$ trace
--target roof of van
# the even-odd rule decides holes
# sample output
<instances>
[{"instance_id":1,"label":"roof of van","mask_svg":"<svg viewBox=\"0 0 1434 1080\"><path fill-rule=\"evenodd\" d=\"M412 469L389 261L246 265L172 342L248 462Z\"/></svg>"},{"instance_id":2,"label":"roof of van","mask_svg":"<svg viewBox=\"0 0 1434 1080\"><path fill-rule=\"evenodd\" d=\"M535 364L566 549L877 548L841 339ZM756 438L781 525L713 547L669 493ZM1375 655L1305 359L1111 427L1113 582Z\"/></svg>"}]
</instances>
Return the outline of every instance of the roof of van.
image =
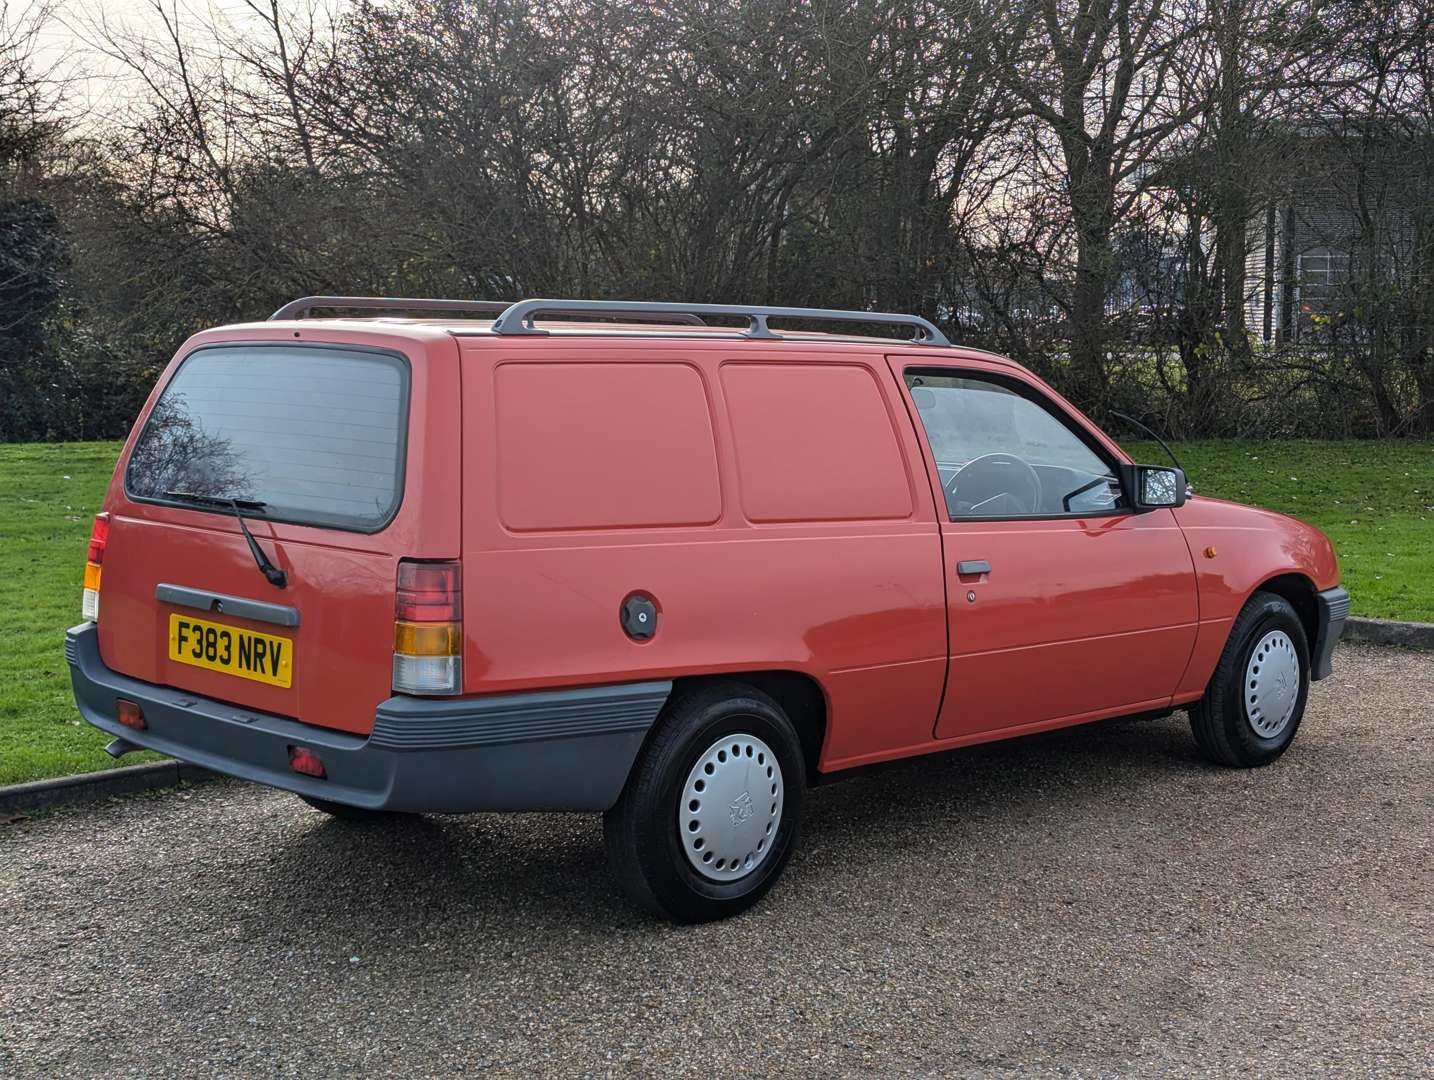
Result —
<instances>
[{"instance_id":1,"label":"roof of van","mask_svg":"<svg viewBox=\"0 0 1434 1080\"><path fill-rule=\"evenodd\" d=\"M749 343L756 346L795 343L929 350L937 354L955 353L1015 367L1022 366L1008 357L981 348L953 343L937 344L890 337L784 329L770 337L753 337L732 326L675 326L646 323L591 322L535 319L547 340L589 338L722 340ZM229 331L252 328L310 330L325 327L358 332L366 330L423 338L438 334L467 339L512 340L508 336L494 333L492 319L459 318L351 317L308 317L299 319L233 324L212 329Z\"/></svg>"},{"instance_id":2,"label":"roof of van","mask_svg":"<svg viewBox=\"0 0 1434 1080\"><path fill-rule=\"evenodd\" d=\"M291 332L296 336L318 325L347 332L376 332L428 340L441 335L473 340L539 337L545 340L591 338L719 340L748 342L754 345L809 344L933 350L1019 367L1012 359L982 350L952 345L934 324L917 315L859 310L661 302L566 299L537 299L502 301L345 296L307 296L284 305L262 324L251 323L215 329L230 331L263 328ZM792 322L852 324L853 333L835 333L789 326ZM904 329L909 337L876 336L867 332L875 325ZM316 318L315 310L373 313ZM424 311L446 314L414 317ZM768 325L772 319L781 321L779 329Z\"/></svg>"},{"instance_id":3,"label":"roof of van","mask_svg":"<svg viewBox=\"0 0 1434 1080\"><path fill-rule=\"evenodd\" d=\"M205 331L200 335L250 330L289 331L295 335L322 327L352 333L378 333L429 341L444 337L460 337L473 342L535 336L547 341L603 338L728 341L757 347L796 344L927 351L1019 367L1015 361L986 350L954 345L926 318L878 311L854 311L739 304L677 304L664 301L564 300L420 300L404 297L341 297L337 295L315 295L291 301L262 323L240 323ZM852 323L854 333L837 333L809 328L790 328L790 323ZM877 336L868 332L875 325L909 330L910 337ZM339 317L314 316L314 310L344 311ZM780 320L780 327L769 327L769 320ZM419 317L420 310L435 313Z\"/></svg>"}]
</instances>

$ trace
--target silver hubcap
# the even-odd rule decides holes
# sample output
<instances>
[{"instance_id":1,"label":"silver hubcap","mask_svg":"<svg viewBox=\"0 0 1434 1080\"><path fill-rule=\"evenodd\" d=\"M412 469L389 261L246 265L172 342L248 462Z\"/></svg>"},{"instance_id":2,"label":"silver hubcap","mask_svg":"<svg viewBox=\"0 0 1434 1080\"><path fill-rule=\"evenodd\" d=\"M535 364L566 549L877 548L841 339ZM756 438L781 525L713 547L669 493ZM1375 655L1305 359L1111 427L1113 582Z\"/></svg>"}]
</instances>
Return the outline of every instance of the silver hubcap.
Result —
<instances>
[{"instance_id":1,"label":"silver hubcap","mask_svg":"<svg viewBox=\"0 0 1434 1080\"><path fill-rule=\"evenodd\" d=\"M1299 658L1291 640L1285 632L1273 629L1261 638L1252 652L1245 674L1244 691L1245 711L1251 727L1261 738L1275 738L1285 729L1293 715L1301 684Z\"/></svg>"},{"instance_id":2,"label":"silver hubcap","mask_svg":"<svg viewBox=\"0 0 1434 1080\"><path fill-rule=\"evenodd\" d=\"M784 792L782 772L774 753L760 738L746 734L732 734L714 743L700 756L687 777L678 809L678 834L689 863L700 875L714 881L733 881L753 872L769 855L781 820Z\"/></svg>"}]
</instances>

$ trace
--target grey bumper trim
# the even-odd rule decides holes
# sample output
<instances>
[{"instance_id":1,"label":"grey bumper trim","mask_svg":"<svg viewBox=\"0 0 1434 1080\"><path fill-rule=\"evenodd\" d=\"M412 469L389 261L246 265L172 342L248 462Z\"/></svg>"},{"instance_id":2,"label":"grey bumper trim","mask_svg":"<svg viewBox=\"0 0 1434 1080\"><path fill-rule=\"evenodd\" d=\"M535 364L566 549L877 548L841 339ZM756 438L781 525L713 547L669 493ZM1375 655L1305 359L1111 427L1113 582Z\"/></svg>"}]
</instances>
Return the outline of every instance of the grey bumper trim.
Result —
<instances>
[{"instance_id":1,"label":"grey bumper trim","mask_svg":"<svg viewBox=\"0 0 1434 1080\"><path fill-rule=\"evenodd\" d=\"M1317 594L1317 627L1311 675L1312 680L1320 680L1331 674L1333 652L1341 637L1350 608L1350 595L1343 587L1337 587Z\"/></svg>"},{"instance_id":2,"label":"grey bumper trim","mask_svg":"<svg viewBox=\"0 0 1434 1080\"><path fill-rule=\"evenodd\" d=\"M606 810L616 801L647 732L671 690L668 681L458 699L391 698L379 705L373 738L318 727L129 678L107 668L100 658L95 626L87 623L69 630L65 646L77 702L87 722L141 746L229 775L354 806L421 812L464 812L486 810ZM288 747L302 744L321 756L328 779L315 779L294 773L288 766ZM139 703L149 727L141 732L121 726L115 718L116 697Z\"/></svg>"}]
</instances>

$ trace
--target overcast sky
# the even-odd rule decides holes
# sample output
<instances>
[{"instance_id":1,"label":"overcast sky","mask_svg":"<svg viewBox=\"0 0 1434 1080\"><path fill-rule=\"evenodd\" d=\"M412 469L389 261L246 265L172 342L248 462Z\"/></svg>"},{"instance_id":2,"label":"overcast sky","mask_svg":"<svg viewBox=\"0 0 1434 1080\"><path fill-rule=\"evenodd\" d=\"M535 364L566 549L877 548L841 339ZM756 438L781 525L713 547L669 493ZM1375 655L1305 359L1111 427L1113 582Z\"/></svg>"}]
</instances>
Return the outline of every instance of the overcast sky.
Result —
<instances>
[{"instance_id":1,"label":"overcast sky","mask_svg":"<svg viewBox=\"0 0 1434 1080\"><path fill-rule=\"evenodd\" d=\"M104 66L103 58L97 57L87 44L85 25L101 14L108 20L143 31L157 31L161 26L153 0L50 0L9 0L11 17L23 20L45 6L53 7L56 15L45 23L40 36L48 59L68 58L93 66ZM178 0L178 9L182 18L188 18L192 13L202 16L212 9L240 18L247 10L243 0ZM174 10L177 0L162 0L166 9Z\"/></svg>"},{"instance_id":2,"label":"overcast sky","mask_svg":"<svg viewBox=\"0 0 1434 1080\"><path fill-rule=\"evenodd\" d=\"M122 100L130 92L121 67L90 44L93 36L89 29L101 16L111 24L142 33L163 33L163 23L155 9L155 0L0 0L0 6L7 6L10 22L27 22L46 6L55 12L40 28L38 64L43 68L55 67L58 73L71 78L71 103L78 111L101 110L113 100ZM180 24L211 21L215 12L238 24L255 17L244 0L159 0L167 11L178 12ZM325 6L341 7L345 0L319 0ZM310 0L281 0L285 3L302 3L306 9ZM268 0L255 0L266 5Z\"/></svg>"}]
</instances>

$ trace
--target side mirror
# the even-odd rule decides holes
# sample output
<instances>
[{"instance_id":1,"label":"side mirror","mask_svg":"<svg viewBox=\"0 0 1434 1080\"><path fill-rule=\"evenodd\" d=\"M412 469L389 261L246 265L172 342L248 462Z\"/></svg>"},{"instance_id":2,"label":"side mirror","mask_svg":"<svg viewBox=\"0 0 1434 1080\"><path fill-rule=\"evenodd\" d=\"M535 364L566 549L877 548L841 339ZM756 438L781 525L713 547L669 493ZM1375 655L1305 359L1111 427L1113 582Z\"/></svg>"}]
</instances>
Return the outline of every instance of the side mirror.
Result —
<instances>
[{"instance_id":1,"label":"side mirror","mask_svg":"<svg viewBox=\"0 0 1434 1080\"><path fill-rule=\"evenodd\" d=\"M1122 486L1130 498L1133 509L1139 513L1161 508L1174 508L1183 505L1187 496L1187 481L1182 469L1143 465L1124 465L1120 469Z\"/></svg>"}]
</instances>

